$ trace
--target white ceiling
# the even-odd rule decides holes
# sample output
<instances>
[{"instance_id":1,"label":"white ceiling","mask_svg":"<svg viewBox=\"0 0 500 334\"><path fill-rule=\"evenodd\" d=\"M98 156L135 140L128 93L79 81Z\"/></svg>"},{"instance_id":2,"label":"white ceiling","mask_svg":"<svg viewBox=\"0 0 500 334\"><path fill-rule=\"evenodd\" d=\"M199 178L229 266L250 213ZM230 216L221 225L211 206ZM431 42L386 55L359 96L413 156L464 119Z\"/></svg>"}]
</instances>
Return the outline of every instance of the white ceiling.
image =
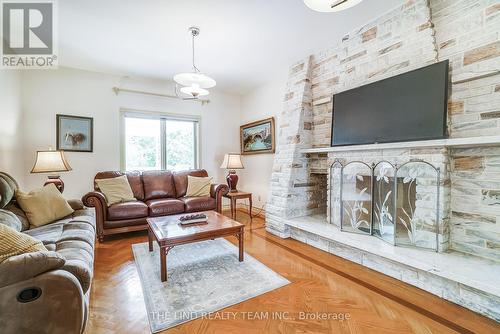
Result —
<instances>
[{"instance_id":1,"label":"white ceiling","mask_svg":"<svg viewBox=\"0 0 500 334\"><path fill-rule=\"evenodd\" d=\"M171 79L175 73L191 70L191 40L187 28L193 24L201 28L201 34L196 43L197 65L200 70L216 79L220 90L232 93L243 94L255 87L271 80L286 69L291 64L307 55L334 45L343 35L400 4L404 0L365 0L359 5L340 13L319 13L308 9L301 0L64 0L59 2L59 65L122 75L141 76L164 79Z\"/></svg>"}]
</instances>

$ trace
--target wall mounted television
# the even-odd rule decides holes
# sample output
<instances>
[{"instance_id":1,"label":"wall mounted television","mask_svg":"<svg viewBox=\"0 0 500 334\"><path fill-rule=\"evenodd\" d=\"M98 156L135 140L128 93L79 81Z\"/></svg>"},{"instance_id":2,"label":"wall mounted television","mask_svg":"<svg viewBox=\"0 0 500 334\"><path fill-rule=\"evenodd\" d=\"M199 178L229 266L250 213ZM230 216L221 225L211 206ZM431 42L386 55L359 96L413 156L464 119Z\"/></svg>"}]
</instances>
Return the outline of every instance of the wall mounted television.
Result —
<instances>
[{"instance_id":1,"label":"wall mounted television","mask_svg":"<svg viewBox=\"0 0 500 334\"><path fill-rule=\"evenodd\" d=\"M426 140L446 138L448 87L448 60L446 60L402 74L333 95L332 140L331 145L336 146Z\"/></svg>"}]
</instances>

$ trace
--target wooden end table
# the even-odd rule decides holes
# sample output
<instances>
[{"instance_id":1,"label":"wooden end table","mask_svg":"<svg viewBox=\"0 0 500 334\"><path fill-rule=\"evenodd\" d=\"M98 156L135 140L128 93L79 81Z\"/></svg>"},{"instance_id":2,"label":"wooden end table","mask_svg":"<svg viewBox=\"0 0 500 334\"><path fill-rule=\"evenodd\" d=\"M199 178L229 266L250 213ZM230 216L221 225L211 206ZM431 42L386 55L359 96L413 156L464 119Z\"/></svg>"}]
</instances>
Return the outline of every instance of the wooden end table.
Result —
<instances>
[{"instance_id":1,"label":"wooden end table","mask_svg":"<svg viewBox=\"0 0 500 334\"><path fill-rule=\"evenodd\" d=\"M239 191L235 191L237 192L229 192L223 197L229 198L231 202L231 217L232 219L236 219L237 200L240 199L249 199L249 214L250 218L254 218L252 216L252 193Z\"/></svg>"},{"instance_id":2,"label":"wooden end table","mask_svg":"<svg viewBox=\"0 0 500 334\"><path fill-rule=\"evenodd\" d=\"M194 224L183 226L179 224L179 217L185 214L150 218L147 218L149 251L153 252L153 240L157 241L160 248L160 260L161 282L167 281L167 254L174 246L234 235L239 240L239 260L241 263L244 259L244 225L214 211L206 211L204 212L208 217L207 223Z\"/></svg>"}]
</instances>

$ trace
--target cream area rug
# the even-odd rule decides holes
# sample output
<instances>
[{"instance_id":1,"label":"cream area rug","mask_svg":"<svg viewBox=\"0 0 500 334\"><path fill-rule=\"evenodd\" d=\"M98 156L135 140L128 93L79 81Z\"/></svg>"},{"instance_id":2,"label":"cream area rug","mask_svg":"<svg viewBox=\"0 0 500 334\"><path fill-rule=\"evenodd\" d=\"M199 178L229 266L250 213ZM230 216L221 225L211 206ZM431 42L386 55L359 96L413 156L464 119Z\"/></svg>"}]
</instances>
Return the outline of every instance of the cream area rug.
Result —
<instances>
[{"instance_id":1,"label":"cream area rug","mask_svg":"<svg viewBox=\"0 0 500 334\"><path fill-rule=\"evenodd\" d=\"M289 281L249 255L245 253L244 262L238 262L238 248L225 239L217 239L174 247L168 254L167 258L168 282L161 282L160 277L159 249L156 243L153 252L149 252L147 243L136 244L132 245L136 266L138 270L142 287L150 325L153 333L161 331L203 316L208 316L212 313L227 307L244 301L291 283Z\"/></svg>"}]
</instances>

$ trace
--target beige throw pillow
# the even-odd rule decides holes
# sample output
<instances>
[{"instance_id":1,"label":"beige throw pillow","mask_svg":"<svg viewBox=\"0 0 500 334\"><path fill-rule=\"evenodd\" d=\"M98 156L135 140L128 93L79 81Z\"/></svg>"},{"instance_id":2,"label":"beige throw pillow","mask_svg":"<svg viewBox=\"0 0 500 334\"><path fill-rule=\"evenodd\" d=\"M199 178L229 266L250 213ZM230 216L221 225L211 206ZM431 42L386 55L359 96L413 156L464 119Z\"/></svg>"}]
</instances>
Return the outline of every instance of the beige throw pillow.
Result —
<instances>
[{"instance_id":1,"label":"beige throw pillow","mask_svg":"<svg viewBox=\"0 0 500 334\"><path fill-rule=\"evenodd\" d=\"M26 234L17 231L5 225L0 224L0 262L2 262L10 257L26 253L42 251L47 251L47 250L41 241L34 238Z\"/></svg>"},{"instance_id":2,"label":"beige throw pillow","mask_svg":"<svg viewBox=\"0 0 500 334\"><path fill-rule=\"evenodd\" d=\"M188 184L186 193L185 197L210 197L210 192L212 177L194 177L188 175Z\"/></svg>"},{"instance_id":3,"label":"beige throw pillow","mask_svg":"<svg viewBox=\"0 0 500 334\"><path fill-rule=\"evenodd\" d=\"M66 200L61 194L54 184L48 184L42 188L34 190L28 193L25 193L21 191L16 191L16 198L21 208L25 212L30 224L30 228L42 226L72 214L74 211L70 206Z\"/></svg>"},{"instance_id":4,"label":"beige throw pillow","mask_svg":"<svg viewBox=\"0 0 500 334\"><path fill-rule=\"evenodd\" d=\"M123 175L118 177L105 179L97 179L95 180L101 192L105 195L108 206L117 203L125 202L136 201L126 175Z\"/></svg>"}]
</instances>

